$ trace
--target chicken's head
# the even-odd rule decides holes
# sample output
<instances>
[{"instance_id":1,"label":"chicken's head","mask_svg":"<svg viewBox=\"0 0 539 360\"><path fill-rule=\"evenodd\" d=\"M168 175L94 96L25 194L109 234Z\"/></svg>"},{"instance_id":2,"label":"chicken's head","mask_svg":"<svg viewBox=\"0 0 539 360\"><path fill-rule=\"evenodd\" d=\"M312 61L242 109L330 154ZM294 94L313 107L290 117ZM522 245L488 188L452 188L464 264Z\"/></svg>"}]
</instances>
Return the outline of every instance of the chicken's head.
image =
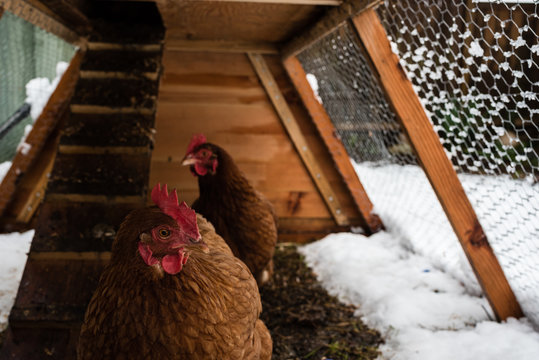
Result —
<instances>
[{"instance_id":1,"label":"chicken's head","mask_svg":"<svg viewBox=\"0 0 539 360\"><path fill-rule=\"evenodd\" d=\"M187 150L187 153L182 161L182 165L189 165L190 169L194 176L204 176L208 174L214 175L216 172L218 164L218 155L215 146L207 142L206 137L202 134L195 134L192 138Z\"/></svg>"},{"instance_id":2,"label":"chicken's head","mask_svg":"<svg viewBox=\"0 0 539 360\"><path fill-rule=\"evenodd\" d=\"M159 225L155 226L149 230L139 233L138 251L143 260L147 265L152 266L156 265L161 267L166 273L173 275L179 273L187 262L189 254L188 249L194 246L201 247L204 251L208 250L207 246L201 239L196 219L196 213L183 202L179 205L175 188L169 195L165 184L161 190L160 184L157 184L152 191L152 200L166 217L163 216Z\"/></svg>"}]
</instances>

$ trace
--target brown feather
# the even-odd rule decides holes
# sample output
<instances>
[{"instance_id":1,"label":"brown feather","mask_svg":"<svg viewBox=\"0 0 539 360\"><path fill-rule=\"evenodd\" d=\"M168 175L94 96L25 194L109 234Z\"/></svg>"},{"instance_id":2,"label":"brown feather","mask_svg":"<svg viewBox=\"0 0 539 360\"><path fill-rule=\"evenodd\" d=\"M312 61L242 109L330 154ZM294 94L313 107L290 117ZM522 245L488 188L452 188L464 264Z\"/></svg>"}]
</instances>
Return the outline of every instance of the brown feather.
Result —
<instances>
[{"instance_id":1,"label":"brown feather","mask_svg":"<svg viewBox=\"0 0 539 360\"><path fill-rule=\"evenodd\" d=\"M268 344L269 332L260 330L259 319L261 304L256 282L245 265L231 254L230 249L203 217L198 216L197 220L203 239L211 250L207 253L196 247L189 248L190 256L182 271L175 275L159 274L153 267L145 264L136 249L139 234L161 224L174 225L174 220L155 208L133 211L122 224L113 245L111 262L103 273L98 286L89 304L81 332L77 351L79 359L198 359L258 359L269 360L271 356L271 338ZM254 345L261 342L267 345L264 350Z\"/></svg>"},{"instance_id":2,"label":"brown feather","mask_svg":"<svg viewBox=\"0 0 539 360\"><path fill-rule=\"evenodd\" d=\"M198 177L200 196L192 205L193 209L207 218L214 226L217 233L223 237L233 253L243 261L249 268L260 286L266 280L264 274L271 276L273 268L272 258L277 240L277 219L272 205L262 194L255 190L227 152L218 146L210 143L206 143L200 146L208 149L217 155L218 164L215 174L209 174Z\"/></svg>"}]
</instances>

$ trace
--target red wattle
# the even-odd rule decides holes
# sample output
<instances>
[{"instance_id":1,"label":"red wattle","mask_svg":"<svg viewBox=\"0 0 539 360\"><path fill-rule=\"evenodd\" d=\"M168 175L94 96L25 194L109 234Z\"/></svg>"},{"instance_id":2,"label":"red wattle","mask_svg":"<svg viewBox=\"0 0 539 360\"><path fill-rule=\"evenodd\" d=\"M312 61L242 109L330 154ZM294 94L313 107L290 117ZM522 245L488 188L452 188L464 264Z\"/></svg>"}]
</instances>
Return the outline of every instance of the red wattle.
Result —
<instances>
[{"instance_id":1,"label":"red wattle","mask_svg":"<svg viewBox=\"0 0 539 360\"><path fill-rule=\"evenodd\" d=\"M197 163L193 166L195 166L195 169L198 175L203 176L207 174L207 170L204 166L199 164L200 163Z\"/></svg>"},{"instance_id":2,"label":"red wattle","mask_svg":"<svg viewBox=\"0 0 539 360\"><path fill-rule=\"evenodd\" d=\"M177 254L169 255L165 255L161 261L161 265L164 271L169 274L174 275L178 273L182 270L184 263L185 265L184 259L184 255L180 250Z\"/></svg>"}]
</instances>

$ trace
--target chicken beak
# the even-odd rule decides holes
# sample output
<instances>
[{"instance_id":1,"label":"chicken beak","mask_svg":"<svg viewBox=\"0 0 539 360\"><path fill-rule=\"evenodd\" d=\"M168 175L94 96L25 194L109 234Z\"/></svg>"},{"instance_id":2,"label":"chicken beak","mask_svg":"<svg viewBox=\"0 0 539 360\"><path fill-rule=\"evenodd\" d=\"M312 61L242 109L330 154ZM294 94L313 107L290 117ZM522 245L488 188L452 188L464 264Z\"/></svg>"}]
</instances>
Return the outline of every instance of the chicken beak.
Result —
<instances>
[{"instance_id":1,"label":"chicken beak","mask_svg":"<svg viewBox=\"0 0 539 360\"><path fill-rule=\"evenodd\" d=\"M197 163L197 159L191 154L189 154L185 156L185 157L182 161L182 165L184 166L193 165Z\"/></svg>"}]
</instances>

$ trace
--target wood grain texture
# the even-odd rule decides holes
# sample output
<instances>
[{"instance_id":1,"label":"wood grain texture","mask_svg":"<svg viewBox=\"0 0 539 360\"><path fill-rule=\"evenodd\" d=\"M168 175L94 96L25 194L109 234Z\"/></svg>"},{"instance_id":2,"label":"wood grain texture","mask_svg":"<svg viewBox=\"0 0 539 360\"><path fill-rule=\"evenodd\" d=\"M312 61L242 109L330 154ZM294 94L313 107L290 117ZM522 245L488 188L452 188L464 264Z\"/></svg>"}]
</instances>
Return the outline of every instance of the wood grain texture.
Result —
<instances>
[{"instance_id":1,"label":"wood grain texture","mask_svg":"<svg viewBox=\"0 0 539 360\"><path fill-rule=\"evenodd\" d=\"M198 187L196 179L181 162L193 133L204 133L210 141L222 146L234 159L254 187L263 193L273 204L279 217L303 219L322 218L335 225L334 220L289 138L246 55L235 53L165 51L163 59L164 72L162 77L157 106L155 142L150 173L150 186L160 181L178 189L181 197L189 204L198 197ZM268 55L265 59L301 128L309 147L315 155L342 205L344 213L359 226L358 211L340 175L335 168L331 157L289 80L278 56Z\"/></svg>"},{"instance_id":2,"label":"wood grain texture","mask_svg":"<svg viewBox=\"0 0 539 360\"><path fill-rule=\"evenodd\" d=\"M34 162L30 167L25 175L21 179L17 186L13 199L6 211L7 216L13 216L18 223L29 223L44 198L46 186L55 160L57 147L59 142L60 133L57 127L56 129L49 137L46 143Z\"/></svg>"},{"instance_id":3,"label":"wood grain texture","mask_svg":"<svg viewBox=\"0 0 539 360\"><path fill-rule=\"evenodd\" d=\"M522 317L522 311L487 240L475 213L449 160L411 84L399 63L399 59L392 51L385 31L376 13L372 10L367 10L353 19L353 23L379 75L385 91L397 114L439 199L490 303L498 320L504 320L510 317Z\"/></svg>"},{"instance_id":4,"label":"wood grain texture","mask_svg":"<svg viewBox=\"0 0 539 360\"><path fill-rule=\"evenodd\" d=\"M381 220L377 215L373 213L373 206L352 165L347 152L337 135L336 129L321 103L317 100L313 91L307 80L305 72L299 60L295 56L289 58L284 61L284 65L302 100L335 162L336 166L348 187L362 217L365 230L370 233L374 233L382 228L382 224Z\"/></svg>"},{"instance_id":5,"label":"wood grain texture","mask_svg":"<svg viewBox=\"0 0 539 360\"><path fill-rule=\"evenodd\" d=\"M310 174L334 218L339 225L345 225L349 224L347 217L343 213L341 205L330 184L326 178L313 154L310 149L299 127L293 114L284 99L283 95L277 86L275 80L262 56L259 54L249 53L249 57L261 81L281 120Z\"/></svg>"},{"instance_id":6,"label":"wood grain texture","mask_svg":"<svg viewBox=\"0 0 539 360\"><path fill-rule=\"evenodd\" d=\"M198 40L168 38L166 44L166 49L170 51L178 50L183 51L199 51L222 52L235 52L239 53L254 52L265 54L278 54L279 51L276 45L272 43L240 41Z\"/></svg>"},{"instance_id":7,"label":"wood grain texture","mask_svg":"<svg viewBox=\"0 0 539 360\"><path fill-rule=\"evenodd\" d=\"M279 43L286 41L295 33L299 31L316 19L323 10L323 7L312 5L305 5L235 2L178 1L172 0L158 0L157 3L165 25L167 29L166 41L173 39L236 41Z\"/></svg>"},{"instance_id":8,"label":"wood grain texture","mask_svg":"<svg viewBox=\"0 0 539 360\"><path fill-rule=\"evenodd\" d=\"M58 120L67 109L70 100L73 94L79 75L80 64L83 56L83 52L79 50L75 54L55 90L50 97L40 116L36 120L32 129L25 141L30 147L28 152L18 151L12 161L12 165L5 177L0 185L0 215L2 215L15 192L16 185L23 175L33 163L43 147L47 139L57 124Z\"/></svg>"},{"instance_id":9,"label":"wood grain texture","mask_svg":"<svg viewBox=\"0 0 539 360\"><path fill-rule=\"evenodd\" d=\"M0 5L3 9L8 11L38 27L55 35L65 40L70 43L74 44L78 42L80 37L77 33L65 25L58 19L54 15L48 8L41 4L35 4L37 5L42 5L38 8L25 1L19 0L0 0Z\"/></svg>"},{"instance_id":10,"label":"wood grain texture","mask_svg":"<svg viewBox=\"0 0 539 360\"><path fill-rule=\"evenodd\" d=\"M325 13L323 17L319 20L306 31L295 35L282 49L283 59L296 55L306 48L332 31L353 16L367 9L377 6L382 0L344 0L342 4L338 7L332 8Z\"/></svg>"}]
</instances>

